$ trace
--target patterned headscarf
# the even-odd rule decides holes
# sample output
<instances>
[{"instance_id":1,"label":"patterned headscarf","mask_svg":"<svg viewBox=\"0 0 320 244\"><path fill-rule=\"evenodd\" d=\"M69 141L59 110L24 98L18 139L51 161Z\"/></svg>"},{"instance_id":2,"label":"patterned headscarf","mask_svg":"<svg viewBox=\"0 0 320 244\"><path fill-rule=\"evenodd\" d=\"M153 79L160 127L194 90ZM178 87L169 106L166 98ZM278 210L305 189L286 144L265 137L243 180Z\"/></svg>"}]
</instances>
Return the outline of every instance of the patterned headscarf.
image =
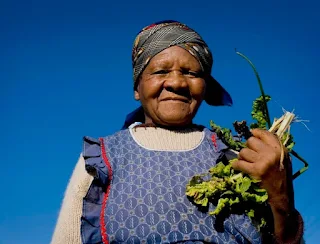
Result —
<instances>
[{"instance_id":1,"label":"patterned headscarf","mask_svg":"<svg viewBox=\"0 0 320 244\"><path fill-rule=\"evenodd\" d=\"M139 76L152 58L163 50L172 46L179 46L186 50L197 59L201 66L203 72L207 73L211 73L211 69L213 61L211 52L208 47L199 34L182 23L174 21L165 21L153 24L142 29L137 36L134 42L132 53L133 77L135 83Z\"/></svg>"},{"instance_id":2,"label":"patterned headscarf","mask_svg":"<svg viewBox=\"0 0 320 244\"><path fill-rule=\"evenodd\" d=\"M132 53L133 77L135 90L136 88L141 74L153 57L162 51L172 46L178 46L186 50L197 59L202 69L205 74L210 74L211 72L213 61L212 54L208 46L199 34L186 25L181 22L170 20L155 23L144 28L139 32L134 42ZM223 105L232 106L232 100L230 94L210 75L206 82L206 88L205 101L210 105L219 106ZM144 118L144 114L142 106L128 115L123 128L127 128L130 123L137 122L143 122Z\"/></svg>"}]
</instances>

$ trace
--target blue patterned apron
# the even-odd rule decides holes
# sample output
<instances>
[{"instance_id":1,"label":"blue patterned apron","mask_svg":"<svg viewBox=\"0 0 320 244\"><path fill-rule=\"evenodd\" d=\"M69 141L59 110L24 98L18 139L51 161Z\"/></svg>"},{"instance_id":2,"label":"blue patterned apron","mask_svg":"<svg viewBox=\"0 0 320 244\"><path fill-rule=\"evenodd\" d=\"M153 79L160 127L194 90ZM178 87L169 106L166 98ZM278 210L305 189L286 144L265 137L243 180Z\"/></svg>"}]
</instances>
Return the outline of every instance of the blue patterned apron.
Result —
<instances>
[{"instance_id":1,"label":"blue patterned apron","mask_svg":"<svg viewBox=\"0 0 320 244\"><path fill-rule=\"evenodd\" d=\"M209 168L216 164L226 147L219 139L215 139L216 134L205 128L203 141L194 149L182 151L160 151L147 149L139 145L132 137L129 129L120 131L110 136L98 140L88 137L84 138L83 155L85 159L87 171L96 175L84 200L81 228L82 242L86 244L93 243L219 243L261 243L261 235L245 215L232 215L223 222L221 230L216 227L216 218L201 211L189 201L185 194L186 185L193 175L207 172Z\"/></svg>"}]
</instances>

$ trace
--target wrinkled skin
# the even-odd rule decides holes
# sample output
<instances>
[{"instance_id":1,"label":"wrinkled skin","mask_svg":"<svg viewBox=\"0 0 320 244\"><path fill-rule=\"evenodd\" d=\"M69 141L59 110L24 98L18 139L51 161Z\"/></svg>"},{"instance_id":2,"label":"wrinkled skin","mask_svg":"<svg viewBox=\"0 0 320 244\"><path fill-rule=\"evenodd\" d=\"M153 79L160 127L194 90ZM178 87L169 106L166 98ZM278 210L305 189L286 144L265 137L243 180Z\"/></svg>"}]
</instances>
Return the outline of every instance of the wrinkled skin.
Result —
<instances>
[{"instance_id":1,"label":"wrinkled skin","mask_svg":"<svg viewBox=\"0 0 320 244\"><path fill-rule=\"evenodd\" d=\"M136 90L134 95L136 100L140 100L145 112L145 122L157 125L168 126L185 126L191 124L196 113L204 98L206 85L205 80L205 74L201 74L201 67L197 60L189 53L185 50L179 47L170 47L153 57L141 76ZM256 129L252 131L253 136L247 140L247 148L242 149L239 154L239 160L233 163L233 167L246 173L257 179L261 179L261 187L267 190L269 199L268 200L271 207L274 219L274 234L280 240L290 241L295 237L296 220L288 217L294 209L291 160L287 157L284 163L285 168L280 171L280 161L281 149L279 141L273 134L265 130Z\"/></svg>"},{"instance_id":2,"label":"wrinkled skin","mask_svg":"<svg viewBox=\"0 0 320 244\"><path fill-rule=\"evenodd\" d=\"M177 46L175 46L164 50L152 58L150 62L142 73L138 86L135 92L135 99L140 100L145 112L145 122L159 125L170 126L182 126L190 124L204 98L206 84L199 62L187 51Z\"/></svg>"}]
</instances>

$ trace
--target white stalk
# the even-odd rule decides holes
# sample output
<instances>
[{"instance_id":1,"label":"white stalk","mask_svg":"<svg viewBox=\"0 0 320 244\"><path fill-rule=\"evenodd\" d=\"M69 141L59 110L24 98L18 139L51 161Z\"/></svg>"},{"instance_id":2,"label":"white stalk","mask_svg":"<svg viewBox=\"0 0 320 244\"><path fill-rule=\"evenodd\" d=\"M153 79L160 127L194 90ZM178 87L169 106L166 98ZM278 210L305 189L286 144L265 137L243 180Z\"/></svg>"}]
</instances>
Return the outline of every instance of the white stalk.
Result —
<instances>
[{"instance_id":1,"label":"white stalk","mask_svg":"<svg viewBox=\"0 0 320 244\"><path fill-rule=\"evenodd\" d=\"M269 130L269 132L275 133L278 138L281 146L280 166L280 170L283 170L284 168L283 162L285 154L285 146L289 139L289 133L282 144L282 142L283 136L286 131L289 132L290 130L290 126L293 121L295 118L295 114L289 112L285 112L285 114L280 118L279 119L275 119L273 124Z\"/></svg>"}]
</instances>

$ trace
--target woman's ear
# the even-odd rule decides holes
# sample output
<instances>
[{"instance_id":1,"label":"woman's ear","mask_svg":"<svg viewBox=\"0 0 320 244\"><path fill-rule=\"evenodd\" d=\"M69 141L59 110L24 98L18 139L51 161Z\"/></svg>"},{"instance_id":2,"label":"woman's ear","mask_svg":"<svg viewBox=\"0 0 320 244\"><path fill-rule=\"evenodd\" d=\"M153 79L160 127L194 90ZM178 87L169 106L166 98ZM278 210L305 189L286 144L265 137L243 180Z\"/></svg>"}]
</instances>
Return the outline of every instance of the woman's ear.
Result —
<instances>
[{"instance_id":1,"label":"woman's ear","mask_svg":"<svg viewBox=\"0 0 320 244\"><path fill-rule=\"evenodd\" d=\"M139 99L140 101L140 96L138 90L138 86L134 91L134 99L138 101Z\"/></svg>"},{"instance_id":2,"label":"woman's ear","mask_svg":"<svg viewBox=\"0 0 320 244\"><path fill-rule=\"evenodd\" d=\"M139 77L137 82L134 86L134 99L137 101L141 100L140 99L139 89L140 85L139 87L140 79L140 77Z\"/></svg>"}]
</instances>

